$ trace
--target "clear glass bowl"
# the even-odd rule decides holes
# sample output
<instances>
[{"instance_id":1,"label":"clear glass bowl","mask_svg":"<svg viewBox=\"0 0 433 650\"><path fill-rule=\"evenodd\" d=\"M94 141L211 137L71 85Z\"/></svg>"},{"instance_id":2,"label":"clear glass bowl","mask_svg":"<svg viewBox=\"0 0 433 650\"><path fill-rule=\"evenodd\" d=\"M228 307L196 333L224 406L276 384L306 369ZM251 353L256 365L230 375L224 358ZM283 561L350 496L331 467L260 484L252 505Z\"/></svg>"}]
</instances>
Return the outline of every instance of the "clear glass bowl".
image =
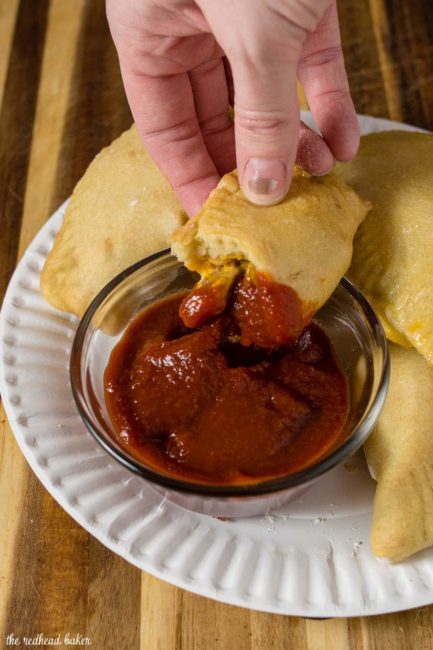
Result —
<instances>
[{"instance_id":1,"label":"clear glass bowl","mask_svg":"<svg viewBox=\"0 0 433 650\"><path fill-rule=\"evenodd\" d=\"M103 375L112 350L133 318L143 309L172 293L189 289L196 283L197 275L189 271L167 251L162 251L130 267L113 279L94 299L80 323L73 343L70 369L72 390L79 413L90 432L110 455L130 470L138 474L162 495L182 506L201 513L219 516L249 516L264 513L296 497L326 472L344 461L362 445L374 427L385 400L389 379L389 363L386 339L379 320L365 298L347 279L343 279L331 297L314 318L327 334L333 345L340 367L346 376L349 387L349 411L344 429L337 444L325 456L301 471L276 479L247 485L223 486L202 485L160 473L139 461L117 442L104 400Z\"/></svg>"}]
</instances>

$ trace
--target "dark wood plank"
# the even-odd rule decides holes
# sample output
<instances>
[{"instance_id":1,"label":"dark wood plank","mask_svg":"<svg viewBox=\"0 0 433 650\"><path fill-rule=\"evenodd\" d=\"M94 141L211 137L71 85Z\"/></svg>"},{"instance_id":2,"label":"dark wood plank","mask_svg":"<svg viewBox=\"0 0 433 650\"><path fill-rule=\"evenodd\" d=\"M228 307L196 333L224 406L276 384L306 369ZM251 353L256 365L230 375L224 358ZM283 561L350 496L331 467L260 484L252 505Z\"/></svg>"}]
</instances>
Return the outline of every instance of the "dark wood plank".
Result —
<instances>
[{"instance_id":1,"label":"dark wood plank","mask_svg":"<svg viewBox=\"0 0 433 650\"><path fill-rule=\"evenodd\" d=\"M132 124L132 118L123 88L116 51L112 42L106 19L104 0L93 0L85 5L82 30L80 36L74 74L73 88L66 120L63 148L53 200L59 204L70 195L75 185L95 155Z\"/></svg>"},{"instance_id":2,"label":"dark wood plank","mask_svg":"<svg viewBox=\"0 0 433 650\"><path fill-rule=\"evenodd\" d=\"M19 238L20 227L31 141L47 18L48 0L40 0L35 3L30 0L21 0L10 56L0 117L0 297L1 300L15 265Z\"/></svg>"},{"instance_id":3,"label":"dark wood plank","mask_svg":"<svg viewBox=\"0 0 433 650\"><path fill-rule=\"evenodd\" d=\"M403 120L433 131L433 95L432 90L433 78L432 74L433 56L433 3L429 1L386 0L386 10L391 26L388 46L392 54L392 59L395 67L399 72L399 80Z\"/></svg>"},{"instance_id":4,"label":"dark wood plank","mask_svg":"<svg viewBox=\"0 0 433 650\"><path fill-rule=\"evenodd\" d=\"M338 5L340 27L347 74L355 106L358 113L384 117L388 117L387 100L381 70L379 55L375 38L373 21L368 0L358 0L354 1L342 0Z\"/></svg>"}]
</instances>

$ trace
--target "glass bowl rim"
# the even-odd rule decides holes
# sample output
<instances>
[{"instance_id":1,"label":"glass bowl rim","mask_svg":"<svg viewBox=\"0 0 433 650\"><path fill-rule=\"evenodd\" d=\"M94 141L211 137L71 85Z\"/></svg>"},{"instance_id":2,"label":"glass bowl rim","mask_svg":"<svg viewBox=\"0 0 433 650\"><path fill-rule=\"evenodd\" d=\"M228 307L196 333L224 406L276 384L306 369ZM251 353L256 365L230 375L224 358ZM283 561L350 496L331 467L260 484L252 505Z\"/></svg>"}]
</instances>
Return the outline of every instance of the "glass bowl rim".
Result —
<instances>
[{"instance_id":1,"label":"glass bowl rim","mask_svg":"<svg viewBox=\"0 0 433 650\"><path fill-rule=\"evenodd\" d=\"M108 282L93 299L80 321L75 334L71 350L69 374L73 397L79 414L87 429L100 445L116 460L131 471L152 483L181 492L193 494L197 496L230 497L265 495L307 484L332 469L357 450L363 443L372 428L369 422L369 415L377 409L382 409L388 389L390 373L390 364L387 340L382 326L378 317L366 298L346 277L342 278L339 284L360 306L376 337L376 342L383 355L383 361L380 378L372 402L360 421L352 430L344 442L327 456L299 471L273 479L245 485L214 485L184 480L160 473L142 464L113 445L107 434L102 434L86 414L86 403L83 396L81 377L81 355L85 338L90 322L99 307L112 291L130 276L145 266L164 257L174 257L167 248L146 257L125 269Z\"/></svg>"}]
</instances>

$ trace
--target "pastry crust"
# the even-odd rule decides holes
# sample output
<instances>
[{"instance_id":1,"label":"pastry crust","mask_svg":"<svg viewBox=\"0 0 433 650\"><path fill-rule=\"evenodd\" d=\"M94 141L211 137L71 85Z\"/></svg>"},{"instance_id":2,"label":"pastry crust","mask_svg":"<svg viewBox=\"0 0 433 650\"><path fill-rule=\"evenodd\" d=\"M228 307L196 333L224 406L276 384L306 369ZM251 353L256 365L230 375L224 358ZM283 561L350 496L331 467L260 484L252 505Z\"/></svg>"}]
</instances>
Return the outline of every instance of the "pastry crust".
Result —
<instances>
[{"instance_id":1,"label":"pastry crust","mask_svg":"<svg viewBox=\"0 0 433 650\"><path fill-rule=\"evenodd\" d=\"M235 260L248 262L275 282L291 287L295 291L310 315L328 299L349 266L352 254L352 242L355 231L368 212L369 204L332 174L317 179L295 167L291 188L288 195L280 204L268 207L252 205L245 197L240 188L236 171L224 176L199 213L172 236L172 251L189 269L198 271L203 275L212 273L216 267L227 265Z\"/></svg>"},{"instance_id":2,"label":"pastry crust","mask_svg":"<svg viewBox=\"0 0 433 650\"><path fill-rule=\"evenodd\" d=\"M374 554L395 561L400 561L433 544L433 367L413 348L408 350L390 343L391 367L391 381L387 399L376 429L370 437L364 447L368 464L378 483L374 503L371 543Z\"/></svg>"},{"instance_id":3,"label":"pastry crust","mask_svg":"<svg viewBox=\"0 0 433 650\"><path fill-rule=\"evenodd\" d=\"M433 364L433 135L400 131L388 131L362 136L358 156L350 163L336 165L335 174L372 202L373 208L357 233L354 242L354 253L348 276L365 294L381 317L388 337L401 345L413 346Z\"/></svg>"},{"instance_id":4,"label":"pastry crust","mask_svg":"<svg viewBox=\"0 0 433 650\"><path fill-rule=\"evenodd\" d=\"M82 316L91 301L107 282L124 269L143 258L168 246L170 235L186 221L186 216L171 187L142 145L136 127L132 126L108 147L104 149L96 156L75 188L62 225L41 274L41 292L45 299L56 308Z\"/></svg>"}]
</instances>

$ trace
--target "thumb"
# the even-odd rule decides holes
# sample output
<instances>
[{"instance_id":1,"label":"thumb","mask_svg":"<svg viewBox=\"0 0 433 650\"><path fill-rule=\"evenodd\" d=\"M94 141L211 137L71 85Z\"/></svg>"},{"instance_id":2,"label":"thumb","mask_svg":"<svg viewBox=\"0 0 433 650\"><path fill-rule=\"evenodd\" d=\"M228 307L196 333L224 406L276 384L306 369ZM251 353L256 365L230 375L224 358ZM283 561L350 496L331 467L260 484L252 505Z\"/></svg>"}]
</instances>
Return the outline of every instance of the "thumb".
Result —
<instances>
[{"instance_id":1,"label":"thumb","mask_svg":"<svg viewBox=\"0 0 433 650\"><path fill-rule=\"evenodd\" d=\"M253 68L250 61L247 65L232 63L235 94L235 131L237 164L240 183L243 191L251 202L260 205L270 205L280 202L285 196L289 188L297 151L299 132L299 106L297 92L297 82L296 65L291 61L272 65L271 60Z\"/></svg>"}]
</instances>

